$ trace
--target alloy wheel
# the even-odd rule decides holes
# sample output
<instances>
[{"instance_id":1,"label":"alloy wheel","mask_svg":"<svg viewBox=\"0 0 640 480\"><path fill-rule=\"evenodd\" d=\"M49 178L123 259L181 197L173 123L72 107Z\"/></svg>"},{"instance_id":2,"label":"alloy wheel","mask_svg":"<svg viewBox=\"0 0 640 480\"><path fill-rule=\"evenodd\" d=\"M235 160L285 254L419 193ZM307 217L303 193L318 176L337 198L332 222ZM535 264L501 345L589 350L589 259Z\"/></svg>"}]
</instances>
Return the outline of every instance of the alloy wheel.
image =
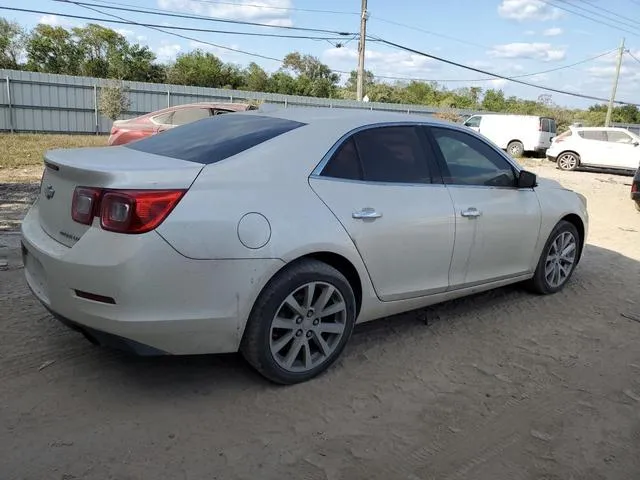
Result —
<instances>
[{"instance_id":1,"label":"alloy wheel","mask_svg":"<svg viewBox=\"0 0 640 480\"><path fill-rule=\"evenodd\" d=\"M566 170L574 170L577 166L577 158L572 154L562 154L558 160L558 163L561 169Z\"/></svg>"},{"instance_id":2,"label":"alloy wheel","mask_svg":"<svg viewBox=\"0 0 640 480\"><path fill-rule=\"evenodd\" d=\"M329 283L321 282L310 282L299 287L289 295L279 307L271 323L269 344L272 357L280 367L290 372L302 373L313 369L326 361L337 348L345 331L347 316L347 305L340 291Z\"/></svg>"},{"instance_id":3,"label":"alloy wheel","mask_svg":"<svg viewBox=\"0 0 640 480\"><path fill-rule=\"evenodd\" d=\"M545 262L545 279L552 288L556 288L564 284L569 277L575 264L577 251L577 244L575 236L570 232L564 231L555 238L550 247Z\"/></svg>"}]
</instances>

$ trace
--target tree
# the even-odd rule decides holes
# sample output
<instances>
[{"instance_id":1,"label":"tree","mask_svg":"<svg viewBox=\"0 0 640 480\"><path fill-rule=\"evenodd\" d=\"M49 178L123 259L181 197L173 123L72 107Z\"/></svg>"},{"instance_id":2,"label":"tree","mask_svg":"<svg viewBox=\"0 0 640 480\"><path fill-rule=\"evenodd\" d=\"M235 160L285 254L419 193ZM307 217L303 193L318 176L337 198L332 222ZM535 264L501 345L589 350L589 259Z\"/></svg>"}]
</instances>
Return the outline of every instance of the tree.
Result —
<instances>
[{"instance_id":1,"label":"tree","mask_svg":"<svg viewBox=\"0 0 640 480\"><path fill-rule=\"evenodd\" d=\"M174 65L170 67L167 76L167 80L171 83L207 87L215 87L219 88L227 86L236 88L242 84L243 78L242 72L237 66L230 64L226 64L213 54L198 49L192 52L184 54L178 56Z\"/></svg>"},{"instance_id":2,"label":"tree","mask_svg":"<svg viewBox=\"0 0 640 480\"><path fill-rule=\"evenodd\" d=\"M495 112L502 112L506 110L507 104L505 100L504 93L502 90L489 89L485 93L484 97L482 101L482 109Z\"/></svg>"},{"instance_id":3,"label":"tree","mask_svg":"<svg viewBox=\"0 0 640 480\"><path fill-rule=\"evenodd\" d=\"M285 56L282 67L284 71L289 70L293 72L297 75L296 82L296 94L307 96L330 97L335 96L335 91L340 77L324 64L317 58L311 55L303 55L297 52L293 52Z\"/></svg>"},{"instance_id":4,"label":"tree","mask_svg":"<svg viewBox=\"0 0 640 480\"><path fill-rule=\"evenodd\" d=\"M154 63L156 56L147 46L141 46L137 44L132 45L127 43L118 51L113 51L111 57L108 69L109 77L133 81L159 83L163 82L166 78L166 73L164 67Z\"/></svg>"},{"instance_id":5,"label":"tree","mask_svg":"<svg viewBox=\"0 0 640 480\"><path fill-rule=\"evenodd\" d=\"M95 24L89 24L84 27L77 27L72 30L76 40L78 49L81 51L83 60L80 69L83 75L102 78L117 77L119 72L118 67L122 66L122 58L125 54L128 43L124 36L111 29Z\"/></svg>"},{"instance_id":6,"label":"tree","mask_svg":"<svg viewBox=\"0 0 640 480\"><path fill-rule=\"evenodd\" d=\"M349 78L347 81L345 87L347 91L356 92L357 90L357 79L358 75L356 69L350 72ZM365 70L364 75L363 81L364 91L368 92L370 88L375 84L375 78L373 73L369 70Z\"/></svg>"},{"instance_id":7,"label":"tree","mask_svg":"<svg viewBox=\"0 0 640 480\"><path fill-rule=\"evenodd\" d=\"M128 95L128 90L122 85L115 84L101 88L99 104L100 112L108 118L114 121L124 113L130 107L130 101Z\"/></svg>"},{"instance_id":8,"label":"tree","mask_svg":"<svg viewBox=\"0 0 640 480\"><path fill-rule=\"evenodd\" d=\"M289 74L284 72L279 71L272 74L269 79L267 86L267 91L271 93L290 94L297 94L297 83L296 79Z\"/></svg>"},{"instance_id":9,"label":"tree","mask_svg":"<svg viewBox=\"0 0 640 480\"><path fill-rule=\"evenodd\" d=\"M254 62L251 62L247 68L243 71L243 87L251 91L268 91L269 75L258 65Z\"/></svg>"},{"instance_id":10,"label":"tree","mask_svg":"<svg viewBox=\"0 0 640 480\"><path fill-rule=\"evenodd\" d=\"M15 22L10 22L3 18L0 18L0 68L11 69L15 69L19 68L19 61L20 57L24 51L26 40L25 33L21 26Z\"/></svg>"},{"instance_id":11,"label":"tree","mask_svg":"<svg viewBox=\"0 0 640 480\"><path fill-rule=\"evenodd\" d=\"M78 48L70 32L62 27L56 27L43 24L38 24L28 37L26 49L27 51L27 69L35 71L58 74L77 75L80 73L80 64L82 60L82 54Z\"/></svg>"}]
</instances>

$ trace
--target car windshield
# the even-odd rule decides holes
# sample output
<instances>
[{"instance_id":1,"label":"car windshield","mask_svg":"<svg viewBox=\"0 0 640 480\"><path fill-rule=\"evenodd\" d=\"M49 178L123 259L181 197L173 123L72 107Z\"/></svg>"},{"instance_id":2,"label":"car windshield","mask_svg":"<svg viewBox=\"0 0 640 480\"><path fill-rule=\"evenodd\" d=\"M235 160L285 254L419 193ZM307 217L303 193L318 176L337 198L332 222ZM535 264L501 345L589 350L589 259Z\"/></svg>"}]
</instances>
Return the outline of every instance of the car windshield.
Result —
<instances>
[{"instance_id":1,"label":"car windshield","mask_svg":"<svg viewBox=\"0 0 640 480\"><path fill-rule=\"evenodd\" d=\"M272 117L254 115L234 114L215 115L192 123L174 128L168 131L128 144L126 148L203 164L212 164L235 155L287 132L305 125L304 123Z\"/></svg>"}]
</instances>

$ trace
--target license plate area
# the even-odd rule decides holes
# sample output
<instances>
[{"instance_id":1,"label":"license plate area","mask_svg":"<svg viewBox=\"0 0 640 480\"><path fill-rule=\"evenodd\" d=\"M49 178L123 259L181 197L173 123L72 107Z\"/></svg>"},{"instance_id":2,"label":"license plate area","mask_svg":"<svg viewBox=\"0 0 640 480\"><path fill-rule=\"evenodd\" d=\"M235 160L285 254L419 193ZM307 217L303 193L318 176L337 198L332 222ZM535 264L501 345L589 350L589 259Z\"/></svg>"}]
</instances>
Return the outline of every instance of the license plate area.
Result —
<instances>
[{"instance_id":1,"label":"license plate area","mask_svg":"<svg viewBox=\"0 0 640 480\"><path fill-rule=\"evenodd\" d=\"M49 304L48 287L44 269L40 261L31 254L26 246L21 242L21 249L22 257L25 273L29 285L39 299Z\"/></svg>"}]
</instances>

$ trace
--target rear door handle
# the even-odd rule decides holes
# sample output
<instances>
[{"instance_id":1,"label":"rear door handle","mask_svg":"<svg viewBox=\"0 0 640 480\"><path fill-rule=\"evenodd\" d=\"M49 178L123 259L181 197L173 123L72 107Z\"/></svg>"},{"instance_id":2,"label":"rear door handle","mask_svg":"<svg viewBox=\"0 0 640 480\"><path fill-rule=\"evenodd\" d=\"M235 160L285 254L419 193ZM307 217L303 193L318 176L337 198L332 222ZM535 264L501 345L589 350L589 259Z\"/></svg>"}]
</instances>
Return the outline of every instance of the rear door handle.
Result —
<instances>
[{"instance_id":1,"label":"rear door handle","mask_svg":"<svg viewBox=\"0 0 640 480\"><path fill-rule=\"evenodd\" d=\"M480 217L482 213L477 209L472 207L465 210L464 209L461 213L462 218L463 217L470 218L475 218Z\"/></svg>"},{"instance_id":2,"label":"rear door handle","mask_svg":"<svg viewBox=\"0 0 640 480\"><path fill-rule=\"evenodd\" d=\"M352 217L355 219L376 219L382 217L382 214L378 212L373 208L368 207L352 213Z\"/></svg>"}]
</instances>

